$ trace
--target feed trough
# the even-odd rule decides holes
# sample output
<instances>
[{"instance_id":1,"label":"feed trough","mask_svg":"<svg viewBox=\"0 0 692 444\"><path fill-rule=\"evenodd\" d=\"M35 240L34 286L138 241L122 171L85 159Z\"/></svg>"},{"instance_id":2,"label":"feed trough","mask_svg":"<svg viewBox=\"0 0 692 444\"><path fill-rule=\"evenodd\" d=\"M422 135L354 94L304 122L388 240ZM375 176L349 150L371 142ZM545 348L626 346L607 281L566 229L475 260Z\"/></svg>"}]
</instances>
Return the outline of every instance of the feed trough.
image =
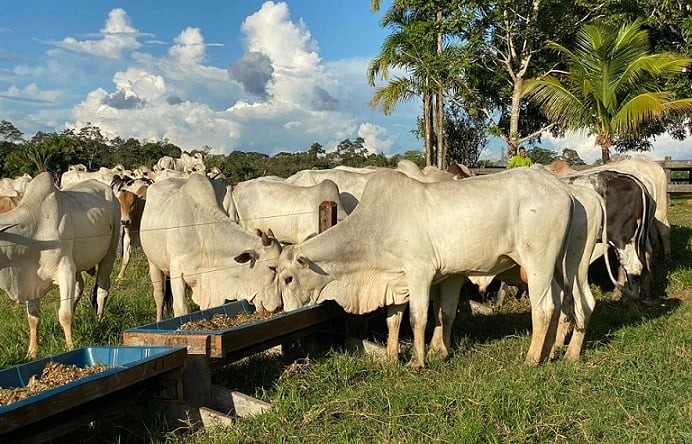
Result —
<instances>
[{"instance_id":1,"label":"feed trough","mask_svg":"<svg viewBox=\"0 0 692 444\"><path fill-rule=\"evenodd\" d=\"M0 388L25 388L32 377L39 377L48 363L53 362L85 368L98 364L108 366L105 370L42 392L18 401L0 407L0 436L3 442L11 434L20 430L28 430L32 432L46 429L51 421L60 423L73 419L80 408L88 412L94 409L89 404L109 404L102 399L110 395L117 395L139 383L183 367L186 359L186 349L178 347L137 347L115 346L92 346L78 349L0 371Z\"/></svg>"},{"instance_id":2,"label":"feed trough","mask_svg":"<svg viewBox=\"0 0 692 444\"><path fill-rule=\"evenodd\" d=\"M147 346L156 345L186 346L189 355L203 355L209 358L230 360L238 359L283 343L311 334L332 323L335 319L344 316L344 312L337 304L330 301L316 305L304 307L293 311L280 313L268 318L253 321L221 330L178 330L184 323L205 320L211 320L214 315L220 314L232 317L240 313L254 313L254 307L244 300L230 302L221 306L126 330L123 333L123 343L127 345Z\"/></svg>"}]
</instances>

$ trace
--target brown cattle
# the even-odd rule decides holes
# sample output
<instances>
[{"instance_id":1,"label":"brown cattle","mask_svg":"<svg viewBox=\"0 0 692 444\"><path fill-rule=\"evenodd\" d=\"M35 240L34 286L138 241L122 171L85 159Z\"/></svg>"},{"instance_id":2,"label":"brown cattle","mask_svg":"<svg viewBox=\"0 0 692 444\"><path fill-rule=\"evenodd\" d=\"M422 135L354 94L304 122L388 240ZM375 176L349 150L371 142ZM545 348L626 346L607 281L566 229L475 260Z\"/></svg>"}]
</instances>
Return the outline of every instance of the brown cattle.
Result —
<instances>
[{"instance_id":1,"label":"brown cattle","mask_svg":"<svg viewBox=\"0 0 692 444\"><path fill-rule=\"evenodd\" d=\"M123 278L126 269L129 263L132 247L140 247L140 238L139 234L141 217L144 209L146 196L147 186L143 186L135 193L125 190L122 191L118 197L121 211L122 257L121 267L118 274L117 279Z\"/></svg>"},{"instance_id":2,"label":"brown cattle","mask_svg":"<svg viewBox=\"0 0 692 444\"><path fill-rule=\"evenodd\" d=\"M5 213L13 209L18 205L21 200L21 197L15 196L0 196L0 214Z\"/></svg>"}]
</instances>

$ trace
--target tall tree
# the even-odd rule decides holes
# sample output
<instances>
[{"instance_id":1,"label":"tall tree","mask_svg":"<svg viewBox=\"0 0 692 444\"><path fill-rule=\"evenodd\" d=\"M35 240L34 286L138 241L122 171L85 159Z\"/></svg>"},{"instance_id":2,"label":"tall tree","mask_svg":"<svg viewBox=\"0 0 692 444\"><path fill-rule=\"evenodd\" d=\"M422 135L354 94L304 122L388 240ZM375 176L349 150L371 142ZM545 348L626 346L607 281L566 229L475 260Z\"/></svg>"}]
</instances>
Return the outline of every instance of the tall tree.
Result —
<instances>
[{"instance_id":1,"label":"tall tree","mask_svg":"<svg viewBox=\"0 0 692 444\"><path fill-rule=\"evenodd\" d=\"M558 51L565 60L566 70L564 74L549 75L526 82L525 94L538 104L552 121L558 121L570 129L588 131L596 136L596 144L601 147L603 163L610 161L610 149L615 140L628 138L640 134L643 129L650 129L647 123L664 120L672 114L692 111L692 98L676 99L672 91L661 91L661 79L679 74L692 63L692 59L669 53L649 54L648 33L642 27L641 22L637 21L615 30L598 23L583 26L578 32L574 51L552 41L550 47Z\"/></svg>"},{"instance_id":2,"label":"tall tree","mask_svg":"<svg viewBox=\"0 0 692 444\"><path fill-rule=\"evenodd\" d=\"M448 46L449 42L448 17L455 8L456 2L437 0L395 0L389 9L385 13L381 21L381 26L390 28L394 31L383 42L381 51L370 63L367 74L370 85L375 86L376 77L389 82L384 86L377 88L370 103L374 107L381 106L385 114L389 114L398 103L416 98L421 98L423 108L422 129L427 165L436 165L443 168L447 159L444 132L444 117L445 93L449 86L450 72L448 60ZM396 76L390 80L389 71L393 69L400 69L406 74L400 77ZM379 0L371 1L372 12L379 10Z\"/></svg>"}]
</instances>

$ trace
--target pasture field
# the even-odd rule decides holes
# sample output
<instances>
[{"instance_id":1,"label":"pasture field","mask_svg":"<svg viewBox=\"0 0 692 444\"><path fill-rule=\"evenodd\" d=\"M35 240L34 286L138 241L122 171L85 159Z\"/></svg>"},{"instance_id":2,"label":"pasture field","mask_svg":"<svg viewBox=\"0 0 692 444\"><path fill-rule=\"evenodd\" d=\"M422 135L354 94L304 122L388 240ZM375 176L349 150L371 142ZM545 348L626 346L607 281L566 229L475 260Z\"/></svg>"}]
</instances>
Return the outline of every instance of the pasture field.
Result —
<instances>
[{"instance_id":1,"label":"pasture field","mask_svg":"<svg viewBox=\"0 0 692 444\"><path fill-rule=\"evenodd\" d=\"M118 414L61 438L59 442L329 443L417 443L421 442L460 443L494 442L511 443L542 442L575 443L692 443L692 249L692 196L674 198L670 208L674 259L669 263L657 263L651 293L659 298L655 303L635 309L611 300L611 288L592 286L598 302L590 325L581 362L574 364L557 361L531 368L522 363L530 341L529 303L511 298L502 310L491 315L478 315L457 323L452 356L447 361L431 360L422 372L354 353L327 351L292 362L279 355L260 354L215 372L213 381L273 403L270 413L252 418L243 418L227 430L191 432L185 423L168 424L144 402L129 405ZM97 320L87 300L80 301L74 323L75 346L120 344L122 330L154 321L155 313L144 255L137 250L124 279L113 284L104 319ZM27 345L28 327L24 308L0 296L3 322L0 326L0 369L23 363ZM58 295L54 289L42 302L39 357L64 352L64 338L57 319ZM402 362L410 357L411 337L404 332L402 339Z\"/></svg>"}]
</instances>

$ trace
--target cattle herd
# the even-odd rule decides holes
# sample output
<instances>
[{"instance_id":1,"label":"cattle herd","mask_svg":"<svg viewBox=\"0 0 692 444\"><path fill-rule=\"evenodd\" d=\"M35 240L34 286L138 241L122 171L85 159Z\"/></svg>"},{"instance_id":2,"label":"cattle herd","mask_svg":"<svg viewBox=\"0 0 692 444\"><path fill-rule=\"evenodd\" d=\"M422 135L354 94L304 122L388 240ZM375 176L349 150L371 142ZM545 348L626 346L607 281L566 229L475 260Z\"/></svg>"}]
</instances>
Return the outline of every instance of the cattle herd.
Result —
<instances>
[{"instance_id":1,"label":"cattle herd","mask_svg":"<svg viewBox=\"0 0 692 444\"><path fill-rule=\"evenodd\" d=\"M130 172L121 166L90 172L80 165L69 167L57 185L48 173L0 180L0 285L15 302L26 303L30 333L27 357L36 357L40 300L55 283L60 292L59 319L68 349L72 347L72 316L84 288L83 271L96 276L91 301L99 317L104 313L120 239L123 255L117 278L124 277L132 248L141 247L148 261L158 321L170 314L164 309L165 287L170 286L173 316L187 314L186 288L201 310L217 306L228 300L246 299L260 311L289 310L333 299L349 313L362 314L387 306L387 356L398 360L400 323L408 305L414 337L411 366L422 367L425 361L424 334L431 302L435 326L429 352L447 356L462 284L469 280L484 288L493 278L527 288L531 306L532 338L526 358L529 365L549 360L569 336L565 359L577 361L595 301L588 283L588 266L603 255L610 271L608 248L612 248L621 267L617 277L610 275L623 299L636 300L647 297L650 273L655 259L670 256L670 226L667 219L666 174L659 164L644 159L627 159L577 172L561 161L471 178L468 168L455 164L446 171L402 161L396 168L335 168L328 170L303 170L288 178L264 177L230 185L220 171L207 169L201 156L182 155L179 159L164 157L152 168L142 167ZM320 234L318 207L323 200L337 203L337 224Z\"/></svg>"}]
</instances>

